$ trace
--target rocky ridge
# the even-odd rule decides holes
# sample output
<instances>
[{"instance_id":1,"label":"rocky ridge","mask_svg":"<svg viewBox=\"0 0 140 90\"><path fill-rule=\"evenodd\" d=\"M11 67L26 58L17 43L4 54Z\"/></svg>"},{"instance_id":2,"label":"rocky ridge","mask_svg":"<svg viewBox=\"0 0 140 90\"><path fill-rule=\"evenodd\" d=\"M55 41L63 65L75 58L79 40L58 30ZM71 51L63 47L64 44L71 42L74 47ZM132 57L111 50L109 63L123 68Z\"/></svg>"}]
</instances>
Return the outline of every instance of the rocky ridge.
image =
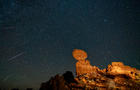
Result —
<instances>
[{"instance_id":1,"label":"rocky ridge","mask_svg":"<svg viewBox=\"0 0 140 90\"><path fill-rule=\"evenodd\" d=\"M62 75L57 75L49 80L49 81L41 84L40 90L97 90L95 89L102 90L102 89L105 90L111 89L116 90L140 90L140 70L131 67L123 64L122 62L112 62L112 64L108 65L108 67L102 70L95 66L92 66L89 61L90 60L86 60L87 56L87 54L85 51L77 49L75 49L72 54L73 54L73 57L78 61L76 64L76 77L73 76L72 72L68 71Z\"/></svg>"}]
</instances>

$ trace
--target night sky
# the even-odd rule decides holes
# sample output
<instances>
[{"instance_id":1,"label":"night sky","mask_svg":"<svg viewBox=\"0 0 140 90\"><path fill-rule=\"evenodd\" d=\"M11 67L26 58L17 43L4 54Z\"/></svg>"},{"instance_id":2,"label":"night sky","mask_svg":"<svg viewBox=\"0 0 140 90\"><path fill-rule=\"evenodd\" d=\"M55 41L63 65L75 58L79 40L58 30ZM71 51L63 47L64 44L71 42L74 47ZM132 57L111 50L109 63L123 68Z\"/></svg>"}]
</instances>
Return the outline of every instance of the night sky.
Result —
<instances>
[{"instance_id":1,"label":"night sky","mask_svg":"<svg viewBox=\"0 0 140 90\"><path fill-rule=\"evenodd\" d=\"M73 72L75 75L75 66L76 60L72 56L72 51L76 48L85 50L88 54L88 58L92 65L96 65L100 68L104 68L113 61L120 61L127 65L140 69L140 0L0 0L0 87L5 87L9 88L13 87L24 88L28 87L39 88L41 83L47 81L51 77L57 74L61 74L68 70Z\"/></svg>"}]
</instances>

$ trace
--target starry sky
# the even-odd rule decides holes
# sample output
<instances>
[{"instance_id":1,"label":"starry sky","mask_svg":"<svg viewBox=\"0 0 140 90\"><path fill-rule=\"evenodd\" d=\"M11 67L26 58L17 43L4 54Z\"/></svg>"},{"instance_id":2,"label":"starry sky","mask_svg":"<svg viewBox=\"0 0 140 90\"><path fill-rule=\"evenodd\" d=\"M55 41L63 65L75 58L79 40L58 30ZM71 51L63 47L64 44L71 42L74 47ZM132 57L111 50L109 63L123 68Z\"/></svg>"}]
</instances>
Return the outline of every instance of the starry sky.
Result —
<instances>
[{"instance_id":1,"label":"starry sky","mask_svg":"<svg viewBox=\"0 0 140 90\"><path fill-rule=\"evenodd\" d=\"M92 65L96 65L100 68L105 68L109 64L114 61L120 61L127 65L140 69L140 0L0 0L0 87L5 87L9 88L14 87L22 88L29 87L38 88L42 82L48 81L47 80L56 74L61 74L68 70L75 73L75 66L76 60L72 56L72 51L76 48L85 50L88 54L88 58Z\"/></svg>"}]
</instances>

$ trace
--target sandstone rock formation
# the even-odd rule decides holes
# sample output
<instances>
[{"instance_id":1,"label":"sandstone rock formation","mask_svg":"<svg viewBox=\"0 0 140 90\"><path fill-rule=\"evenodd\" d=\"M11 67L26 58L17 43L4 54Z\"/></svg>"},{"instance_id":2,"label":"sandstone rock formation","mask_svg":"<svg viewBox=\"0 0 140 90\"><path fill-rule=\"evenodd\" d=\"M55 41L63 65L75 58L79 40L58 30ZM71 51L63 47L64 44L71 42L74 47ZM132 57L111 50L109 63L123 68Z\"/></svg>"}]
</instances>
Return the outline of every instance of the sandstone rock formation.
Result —
<instances>
[{"instance_id":1,"label":"sandstone rock formation","mask_svg":"<svg viewBox=\"0 0 140 90\"><path fill-rule=\"evenodd\" d=\"M97 67L96 66L92 66L88 60L87 59L87 54L85 51L77 49L75 49L72 54L73 54L73 57L78 61L76 64L76 77L73 76L72 72L69 72L69 71L62 75L57 75L49 80L48 82L42 84L40 88L40 90L98 90L96 89L101 90L140 90L140 70L133 68L129 66L124 65L122 62L112 62L112 64L108 65L109 66L105 69L101 70Z\"/></svg>"},{"instance_id":2,"label":"sandstone rock formation","mask_svg":"<svg viewBox=\"0 0 140 90\"><path fill-rule=\"evenodd\" d=\"M99 71L102 72L107 73L105 74L118 75L123 74L130 77L134 79L136 79L136 77L139 73L140 75L140 71L135 68L133 68L129 66L124 65L122 62L112 62L112 64L107 66L109 67L108 68L103 70L101 70L97 67L96 66L92 66L89 61L90 60L86 60L87 56L87 53L84 51L79 49L75 49L72 54L73 54L73 57L77 60L79 61L76 63L76 75L79 76L81 75L90 73Z\"/></svg>"},{"instance_id":3,"label":"sandstone rock formation","mask_svg":"<svg viewBox=\"0 0 140 90\"><path fill-rule=\"evenodd\" d=\"M93 88L90 86L102 87L107 88L111 87L116 88L118 87L119 89L122 88L126 88L139 87L140 89L140 83L136 83L139 82L140 82L140 70L138 70L135 68L133 68L129 66L124 65L122 62L112 62L111 66L110 64L106 69L101 70L97 67L96 66L92 66L88 60L86 60L87 56L87 53L85 51L77 49L75 49L72 54L73 54L73 57L77 60L79 61L76 64L76 73L77 77L75 79L78 83L82 83L81 82L85 84L85 85L89 85L90 88ZM80 59L78 58L79 56L80 58Z\"/></svg>"},{"instance_id":4,"label":"sandstone rock formation","mask_svg":"<svg viewBox=\"0 0 140 90\"><path fill-rule=\"evenodd\" d=\"M94 66L91 66L89 60L86 60L87 56L87 53L84 51L79 49L75 49L72 54L73 54L73 57L77 60L79 61L76 63L76 75L78 76L89 73L93 72L97 70L98 70L98 68Z\"/></svg>"},{"instance_id":5,"label":"sandstone rock formation","mask_svg":"<svg viewBox=\"0 0 140 90\"><path fill-rule=\"evenodd\" d=\"M89 61L87 60L80 60L82 61L78 61L76 64L76 75L79 76L85 74L94 72L98 70L98 68L94 66L91 66Z\"/></svg>"},{"instance_id":6,"label":"sandstone rock formation","mask_svg":"<svg viewBox=\"0 0 140 90\"><path fill-rule=\"evenodd\" d=\"M122 62L112 62L112 65L108 65L107 72L109 74L114 75L123 74L128 76L134 79L136 79L136 77L139 73L140 74L139 70L138 70L135 68L133 68L129 66L124 65Z\"/></svg>"}]
</instances>

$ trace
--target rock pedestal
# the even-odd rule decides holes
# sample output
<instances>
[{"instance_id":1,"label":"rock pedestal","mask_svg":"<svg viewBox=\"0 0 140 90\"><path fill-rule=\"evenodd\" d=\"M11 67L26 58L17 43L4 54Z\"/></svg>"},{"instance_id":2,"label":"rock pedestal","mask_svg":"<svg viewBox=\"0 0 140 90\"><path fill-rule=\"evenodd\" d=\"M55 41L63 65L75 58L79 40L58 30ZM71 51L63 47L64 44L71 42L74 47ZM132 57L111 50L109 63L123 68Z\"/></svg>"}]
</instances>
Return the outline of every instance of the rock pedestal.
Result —
<instances>
[{"instance_id":1,"label":"rock pedestal","mask_svg":"<svg viewBox=\"0 0 140 90\"><path fill-rule=\"evenodd\" d=\"M80 60L82 61L78 61L76 64L76 75L79 76L85 74L94 72L96 69L97 68L89 64L91 63L87 60Z\"/></svg>"},{"instance_id":2,"label":"rock pedestal","mask_svg":"<svg viewBox=\"0 0 140 90\"><path fill-rule=\"evenodd\" d=\"M94 66L90 65L90 64L89 60L86 60L87 56L88 56L86 52L82 50L78 49L75 49L72 53L74 58L78 61L76 64L76 75L78 76L89 73L95 72L98 68Z\"/></svg>"},{"instance_id":3,"label":"rock pedestal","mask_svg":"<svg viewBox=\"0 0 140 90\"><path fill-rule=\"evenodd\" d=\"M87 53L82 50L77 49L73 51L73 57L77 60L76 67L76 73L77 77L74 78L72 72L67 72L61 76L57 75L49 80L48 82L42 84L40 88L40 90L95 90L99 89L100 90L140 90L140 70L133 68L129 66L124 65L122 62L112 62L112 64L108 65L108 67L102 70L101 71L98 67L90 65L90 62L86 59L87 57Z\"/></svg>"}]
</instances>

